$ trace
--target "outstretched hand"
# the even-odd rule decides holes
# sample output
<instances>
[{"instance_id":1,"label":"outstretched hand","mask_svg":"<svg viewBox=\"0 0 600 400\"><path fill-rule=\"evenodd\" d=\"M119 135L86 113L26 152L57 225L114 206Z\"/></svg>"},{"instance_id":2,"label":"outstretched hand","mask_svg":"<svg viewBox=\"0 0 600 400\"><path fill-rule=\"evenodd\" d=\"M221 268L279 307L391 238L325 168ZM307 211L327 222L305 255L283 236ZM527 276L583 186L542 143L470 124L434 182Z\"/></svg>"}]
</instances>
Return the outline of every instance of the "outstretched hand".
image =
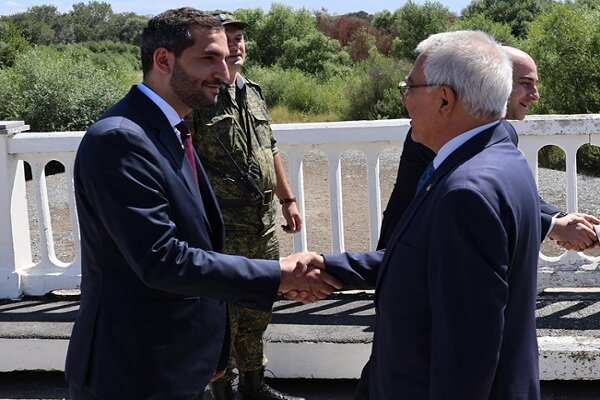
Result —
<instances>
[{"instance_id":1,"label":"outstretched hand","mask_svg":"<svg viewBox=\"0 0 600 400\"><path fill-rule=\"evenodd\" d=\"M342 283L330 274L324 272L325 266L323 257L316 253L312 252L305 252L291 255L280 260L281 274L281 281L278 293L291 300L299 301L305 303L311 303L325 298L335 291L343 287Z\"/></svg>"},{"instance_id":2,"label":"outstretched hand","mask_svg":"<svg viewBox=\"0 0 600 400\"><path fill-rule=\"evenodd\" d=\"M566 216L561 218L557 218L551 231L549 237L557 241L557 244L568 250L583 251L598 245L598 238L593 225L600 224L600 220L592 215L575 213L571 213Z\"/></svg>"}]
</instances>

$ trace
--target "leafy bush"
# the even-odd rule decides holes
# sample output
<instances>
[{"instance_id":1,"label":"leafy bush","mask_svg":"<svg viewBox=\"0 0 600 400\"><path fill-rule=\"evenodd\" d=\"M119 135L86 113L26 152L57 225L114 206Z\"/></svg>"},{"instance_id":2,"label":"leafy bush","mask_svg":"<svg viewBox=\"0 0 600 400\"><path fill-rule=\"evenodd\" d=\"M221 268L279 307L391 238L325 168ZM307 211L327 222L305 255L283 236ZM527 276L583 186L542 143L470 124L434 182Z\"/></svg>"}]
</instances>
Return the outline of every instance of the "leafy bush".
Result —
<instances>
[{"instance_id":1,"label":"leafy bush","mask_svg":"<svg viewBox=\"0 0 600 400\"><path fill-rule=\"evenodd\" d=\"M22 111L25 107L24 99L21 94L21 89L22 85L21 80L22 77L17 74L10 68L0 69L0 120L23 120Z\"/></svg>"},{"instance_id":2,"label":"leafy bush","mask_svg":"<svg viewBox=\"0 0 600 400\"><path fill-rule=\"evenodd\" d=\"M384 119L407 117L406 109L402 106L398 86L399 81L404 80L410 69L410 64L379 55L374 53L366 60L353 69L351 76L346 85L346 92L344 97L349 100L349 106L344 116L344 120L361 120Z\"/></svg>"},{"instance_id":3,"label":"leafy bush","mask_svg":"<svg viewBox=\"0 0 600 400\"><path fill-rule=\"evenodd\" d=\"M505 23L511 26L512 35L523 39L526 35L528 24L536 18L540 14L550 9L555 2L554 0L521 0L517 1L511 0L480 0L472 1L463 11L463 16L469 18L475 15L480 14L495 22Z\"/></svg>"},{"instance_id":4,"label":"leafy bush","mask_svg":"<svg viewBox=\"0 0 600 400\"><path fill-rule=\"evenodd\" d=\"M512 35L511 26L503 22L496 22L491 20L482 14L475 14L467 18L460 19L454 22L450 28L451 31L464 30L480 30L487 33L499 42L505 45L515 46L518 47L517 43L518 39Z\"/></svg>"},{"instance_id":5,"label":"leafy bush","mask_svg":"<svg viewBox=\"0 0 600 400\"><path fill-rule=\"evenodd\" d=\"M0 68L12 66L17 55L30 47L30 45L16 26L11 21L0 19Z\"/></svg>"},{"instance_id":6,"label":"leafy bush","mask_svg":"<svg viewBox=\"0 0 600 400\"><path fill-rule=\"evenodd\" d=\"M314 77L296 69L290 69L286 70L280 67L265 68L254 66L246 70L247 76L261 85L269 107L284 106L290 110L310 114L325 114L330 113L341 114L347 106L347 101L344 96L344 91L342 78L334 77L327 81L323 82Z\"/></svg>"},{"instance_id":7,"label":"leafy bush","mask_svg":"<svg viewBox=\"0 0 600 400\"><path fill-rule=\"evenodd\" d=\"M13 101L9 108L5 108L5 103L0 104L0 119L17 119L26 121L34 131L84 130L104 111L121 97L137 78L131 75L103 69L89 59L73 57L48 47L39 47L18 55L14 67L2 77L10 84L0 86L0 98L17 97L22 101Z\"/></svg>"},{"instance_id":8,"label":"leafy bush","mask_svg":"<svg viewBox=\"0 0 600 400\"><path fill-rule=\"evenodd\" d=\"M68 44L52 45L51 47L62 53L68 58L76 60L89 60L101 69L117 73L122 72L135 72L141 70L140 51L139 47L127 43L108 41L99 41L97 42L86 42L74 44Z\"/></svg>"},{"instance_id":9,"label":"leafy bush","mask_svg":"<svg viewBox=\"0 0 600 400\"><path fill-rule=\"evenodd\" d=\"M549 12L541 15L529 25L529 36L525 43L525 49L536 61L541 79L540 88L541 97L532 112L547 114L552 113L566 114L595 113L600 112L600 45L600 10L571 4L558 4Z\"/></svg>"},{"instance_id":10,"label":"leafy bush","mask_svg":"<svg viewBox=\"0 0 600 400\"><path fill-rule=\"evenodd\" d=\"M588 175L596 176L600 176L600 148L596 146L586 144L579 149L577 155L577 166L578 172Z\"/></svg>"},{"instance_id":11,"label":"leafy bush","mask_svg":"<svg viewBox=\"0 0 600 400\"><path fill-rule=\"evenodd\" d=\"M276 63L285 69L298 69L306 73L316 75L325 75L327 67L329 69L333 65L347 66L351 64L350 55L341 49L338 41L328 38L320 32L316 31L301 39L295 38L290 39L285 42L282 47L283 55Z\"/></svg>"},{"instance_id":12,"label":"leafy bush","mask_svg":"<svg viewBox=\"0 0 600 400\"><path fill-rule=\"evenodd\" d=\"M438 2L432 2L426 1L422 6L412 1L408 1L399 9L394 14L391 30L396 37L391 44L390 54L399 59L414 60L415 56L414 50L418 43L435 33L447 31L453 18L453 16L447 7Z\"/></svg>"}]
</instances>

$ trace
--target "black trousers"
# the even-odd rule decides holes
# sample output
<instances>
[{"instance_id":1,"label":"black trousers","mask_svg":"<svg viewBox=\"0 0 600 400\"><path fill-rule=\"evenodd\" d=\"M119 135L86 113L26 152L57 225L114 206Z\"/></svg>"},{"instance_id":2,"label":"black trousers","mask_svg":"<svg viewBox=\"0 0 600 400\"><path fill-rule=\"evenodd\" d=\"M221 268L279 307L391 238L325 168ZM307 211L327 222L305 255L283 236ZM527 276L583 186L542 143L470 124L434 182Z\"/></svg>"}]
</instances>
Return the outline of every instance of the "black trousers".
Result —
<instances>
[{"instance_id":1,"label":"black trousers","mask_svg":"<svg viewBox=\"0 0 600 400\"><path fill-rule=\"evenodd\" d=\"M70 395L71 400L101 400L90 393L84 390L72 385L69 385L69 389Z\"/></svg>"}]
</instances>

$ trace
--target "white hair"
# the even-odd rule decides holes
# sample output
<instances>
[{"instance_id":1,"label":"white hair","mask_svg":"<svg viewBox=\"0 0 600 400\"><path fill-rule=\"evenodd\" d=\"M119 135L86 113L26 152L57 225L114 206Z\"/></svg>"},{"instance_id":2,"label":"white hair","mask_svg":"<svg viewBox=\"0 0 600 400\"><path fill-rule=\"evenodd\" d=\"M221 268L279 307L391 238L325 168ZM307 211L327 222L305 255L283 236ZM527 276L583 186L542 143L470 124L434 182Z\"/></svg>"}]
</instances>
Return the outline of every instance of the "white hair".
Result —
<instances>
[{"instance_id":1,"label":"white hair","mask_svg":"<svg viewBox=\"0 0 600 400\"><path fill-rule=\"evenodd\" d=\"M512 63L501 45L484 32L478 31L457 31L434 34L422 41L415 50L424 61L423 70L427 84L450 86L455 92L458 100L469 114L479 119L498 118L505 117L507 100L512 90Z\"/></svg>"}]
</instances>

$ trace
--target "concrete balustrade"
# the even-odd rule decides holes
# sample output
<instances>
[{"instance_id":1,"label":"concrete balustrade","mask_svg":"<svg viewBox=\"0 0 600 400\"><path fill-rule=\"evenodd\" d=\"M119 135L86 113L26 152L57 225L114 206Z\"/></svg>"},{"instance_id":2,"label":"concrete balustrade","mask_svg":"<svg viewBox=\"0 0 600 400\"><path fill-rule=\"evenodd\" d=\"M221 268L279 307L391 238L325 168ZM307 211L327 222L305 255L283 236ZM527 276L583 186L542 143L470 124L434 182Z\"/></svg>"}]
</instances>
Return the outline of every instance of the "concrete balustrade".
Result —
<instances>
[{"instance_id":1,"label":"concrete balustrade","mask_svg":"<svg viewBox=\"0 0 600 400\"><path fill-rule=\"evenodd\" d=\"M0 229L0 298L18 298L23 295L41 295L53 290L78 288L80 277L80 256L79 235L72 183L72 169L77 148L84 132L62 132L40 133L28 132L29 126L21 121L0 121ZM381 222L382 204L379 181L379 159L381 152L392 147L401 147L410 125L407 119L396 120L290 124L274 124L273 129L280 148L287 154L290 184L297 198L300 211L304 216L306 196L303 172L303 157L308 152L317 150L327 155L332 248L336 252L345 251L342 191L341 155L348 150L357 150L365 154L367 171L368 209L371 248L375 247ZM550 144L560 146L566 153L566 205L569 212L578 211L576 152L584 144L600 145L600 114L583 115L561 115L531 116L523 121L515 121L514 125L520 137L520 145L537 179L537 157L539 149ZM45 181L44 166L54 159L65 166L75 257L72 262L67 263L57 260ZM591 257L582 253L566 252L553 258L540 253L539 272L539 288L567 286L571 287L600 286L599 257ZM33 261L23 162L30 164L32 172L33 205L37 213L37 230L40 236L40 260ZM307 250L307 229L303 229L293 240L294 250Z\"/></svg>"}]
</instances>

